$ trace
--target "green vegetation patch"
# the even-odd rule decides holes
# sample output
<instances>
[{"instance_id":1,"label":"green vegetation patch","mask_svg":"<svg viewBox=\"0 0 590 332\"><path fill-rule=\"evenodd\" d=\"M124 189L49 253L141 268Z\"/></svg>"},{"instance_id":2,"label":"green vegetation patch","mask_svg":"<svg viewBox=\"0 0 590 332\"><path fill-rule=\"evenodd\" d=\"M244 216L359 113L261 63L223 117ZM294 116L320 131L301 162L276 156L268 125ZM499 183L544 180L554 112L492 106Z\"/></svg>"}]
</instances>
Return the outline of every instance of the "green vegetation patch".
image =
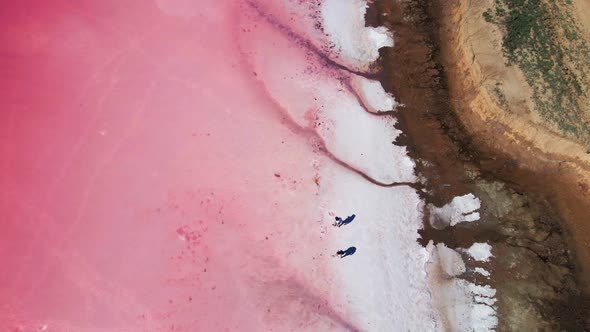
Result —
<instances>
[{"instance_id":1,"label":"green vegetation patch","mask_svg":"<svg viewBox=\"0 0 590 332\"><path fill-rule=\"evenodd\" d=\"M587 142L590 137L590 127L581 119L584 119L580 105L580 100L584 100L588 92L588 77L590 73L589 50L584 40L579 38L580 30L575 24L572 12L571 0L495 0L494 5L483 13L483 18L488 22L496 24L503 30L504 34L502 45L508 64L516 64L522 69L529 84L532 88L534 101L537 109L546 120L556 125L565 133Z\"/></svg>"}]
</instances>

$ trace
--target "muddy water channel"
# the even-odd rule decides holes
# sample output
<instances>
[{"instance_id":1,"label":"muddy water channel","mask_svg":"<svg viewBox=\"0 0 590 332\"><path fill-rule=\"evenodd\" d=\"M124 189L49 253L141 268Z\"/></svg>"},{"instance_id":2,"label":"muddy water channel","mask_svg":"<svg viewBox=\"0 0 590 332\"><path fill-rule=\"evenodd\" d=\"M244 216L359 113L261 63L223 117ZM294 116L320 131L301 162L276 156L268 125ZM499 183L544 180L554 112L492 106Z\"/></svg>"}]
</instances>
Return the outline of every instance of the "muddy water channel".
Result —
<instances>
[{"instance_id":1,"label":"muddy water channel","mask_svg":"<svg viewBox=\"0 0 590 332\"><path fill-rule=\"evenodd\" d=\"M568 245L567 230L562 227L562 220L545 193L536 189L541 179L519 168L518 162L476 146L463 129L455 116L446 86L447 81L438 50L437 29L439 28L434 7L437 1L419 0L375 1L367 12L367 23L374 26L383 25L394 31L395 48L382 51L383 86L404 106L398 108L398 125L405 134L395 143L407 146L411 157L417 162L416 173L424 179L427 189L424 198L426 202L439 207L449 202L456 196L473 193L481 200L480 221L438 229L432 228L426 215L420 242L425 245L430 241L443 243L452 248L467 248L476 242L486 242L492 245L494 257L490 262L465 261L469 269L461 277L472 282L489 284L497 290L498 331L564 330L569 331L583 331L590 328L590 303L577 267L575 254ZM491 272L490 278L471 272L476 267L482 267Z\"/></svg>"}]
</instances>

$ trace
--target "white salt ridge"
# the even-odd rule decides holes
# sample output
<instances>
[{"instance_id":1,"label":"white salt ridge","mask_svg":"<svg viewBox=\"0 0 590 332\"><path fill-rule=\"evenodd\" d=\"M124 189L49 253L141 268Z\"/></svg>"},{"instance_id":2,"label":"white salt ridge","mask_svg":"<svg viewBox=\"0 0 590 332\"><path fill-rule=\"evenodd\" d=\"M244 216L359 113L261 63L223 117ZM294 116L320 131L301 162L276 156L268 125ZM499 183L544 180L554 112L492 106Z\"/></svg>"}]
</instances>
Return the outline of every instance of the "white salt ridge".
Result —
<instances>
[{"instance_id":1,"label":"white salt ridge","mask_svg":"<svg viewBox=\"0 0 590 332\"><path fill-rule=\"evenodd\" d=\"M440 243L436 245L438 256L439 261L442 269L448 276L453 277L457 276L465 272L466 268L464 262L459 253L454 250L449 248L443 243Z\"/></svg>"},{"instance_id":2,"label":"white salt ridge","mask_svg":"<svg viewBox=\"0 0 590 332\"><path fill-rule=\"evenodd\" d=\"M495 296L496 290L487 285L477 285L454 276L448 272L450 268L459 265L456 261L459 253L452 249L447 248L444 244L433 245L432 240L426 248L430 252L429 273L432 286L431 290L438 317L445 330L456 331L487 331L494 330L497 325L497 319L495 305L496 301ZM449 268L449 261L452 265ZM452 257L451 261L447 257Z\"/></svg>"},{"instance_id":3,"label":"white salt ridge","mask_svg":"<svg viewBox=\"0 0 590 332\"><path fill-rule=\"evenodd\" d=\"M395 108L396 104L393 96L385 91L379 81L370 80L364 77L356 75L353 75L351 81L351 85L369 111L376 113L391 111Z\"/></svg>"},{"instance_id":4,"label":"white salt ridge","mask_svg":"<svg viewBox=\"0 0 590 332\"><path fill-rule=\"evenodd\" d=\"M480 216L478 212L476 212L481 206L480 200L474 195L470 193L462 196L457 196L449 203L440 208L439 208L429 203L428 207L430 214L429 221L432 226L437 229L442 229L449 225L454 226L459 223L464 222L470 222L479 220Z\"/></svg>"},{"instance_id":5,"label":"white salt ridge","mask_svg":"<svg viewBox=\"0 0 590 332\"><path fill-rule=\"evenodd\" d=\"M463 316L468 319L465 320L466 326L460 330L470 331L489 331L495 329L498 322L496 310L494 306L496 299L493 298L497 291L489 286L481 286L465 281L464 282L463 288L467 288L470 293L473 297L473 302L468 306L466 315Z\"/></svg>"},{"instance_id":6,"label":"white salt ridge","mask_svg":"<svg viewBox=\"0 0 590 332\"><path fill-rule=\"evenodd\" d=\"M494 330L498 322L496 314L496 310L493 306L496 301L493 297L495 294L495 290L489 286L479 286L461 279L455 279L448 288L446 294L448 296L446 309L450 325L452 331L487 331Z\"/></svg>"},{"instance_id":7,"label":"white salt ridge","mask_svg":"<svg viewBox=\"0 0 590 332\"><path fill-rule=\"evenodd\" d=\"M363 0L324 0L322 3L322 14L324 31L335 46L337 54L337 61L342 63L350 68L358 70L367 70L370 64L376 60L379 56L378 50L383 47L389 47L393 46L393 39L391 33L384 27L365 27L365 21L364 17L367 9L367 2Z\"/></svg>"},{"instance_id":8,"label":"white salt ridge","mask_svg":"<svg viewBox=\"0 0 590 332\"><path fill-rule=\"evenodd\" d=\"M244 54L248 54L249 60L257 77L272 97L290 116L299 127L312 129L324 140L327 148L335 157L379 182L387 184L395 182L415 182L415 176L413 171L415 164L407 155L406 147L391 144L401 132L394 128L395 119L391 117L376 116L365 111L355 96L340 82L339 77L351 75L342 71L323 68L310 68L310 60L318 60L304 49L263 21L242 28L250 32L241 47ZM365 92L371 105L378 108L391 102L391 96L387 95L378 82L364 82ZM259 51L269 47L269 43L273 45L273 57ZM292 55L297 52L301 53L300 58Z\"/></svg>"},{"instance_id":9,"label":"white salt ridge","mask_svg":"<svg viewBox=\"0 0 590 332\"><path fill-rule=\"evenodd\" d=\"M484 276L489 277L491 275L490 272L480 267L475 267L474 270L474 272L478 273Z\"/></svg>"},{"instance_id":10,"label":"white salt ridge","mask_svg":"<svg viewBox=\"0 0 590 332\"><path fill-rule=\"evenodd\" d=\"M474 243L470 248L466 249L465 250L466 253L474 259L478 261L486 262L487 261L493 256L491 252L491 245L490 245L486 243Z\"/></svg>"},{"instance_id":11,"label":"white salt ridge","mask_svg":"<svg viewBox=\"0 0 590 332\"><path fill-rule=\"evenodd\" d=\"M473 294L477 294L481 296L484 296L489 298L493 298L496 294L496 290L487 285L482 286L471 283L467 283L467 285L469 289Z\"/></svg>"},{"instance_id":12,"label":"white salt ridge","mask_svg":"<svg viewBox=\"0 0 590 332\"><path fill-rule=\"evenodd\" d=\"M482 303L487 305L489 306L493 306L497 301L496 299L492 297L478 296L474 296L474 301L478 303Z\"/></svg>"}]
</instances>

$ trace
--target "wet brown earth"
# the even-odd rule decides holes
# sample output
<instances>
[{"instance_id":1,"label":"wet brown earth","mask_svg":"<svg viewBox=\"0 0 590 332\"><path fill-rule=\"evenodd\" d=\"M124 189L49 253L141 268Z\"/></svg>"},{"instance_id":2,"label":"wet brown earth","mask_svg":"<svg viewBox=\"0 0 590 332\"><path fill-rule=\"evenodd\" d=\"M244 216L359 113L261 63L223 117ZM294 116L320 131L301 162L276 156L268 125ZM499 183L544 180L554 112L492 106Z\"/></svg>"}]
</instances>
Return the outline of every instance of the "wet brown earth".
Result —
<instances>
[{"instance_id":1,"label":"wet brown earth","mask_svg":"<svg viewBox=\"0 0 590 332\"><path fill-rule=\"evenodd\" d=\"M452 84L443 65L453 59L444 59L440 51L440 22L437 16L445 1L413 0L390 1L374 1L367 13L367 23L374 26L385 25L394 32L395 48L382 50L382 84L404 106L398 107L398 127L405 133L396 143L407 147L410 155L416 162L416 172L423 180L427 189L423 196L427 203L442 206L456 196L473 193L481 199L480 220L472 223L465 223L439 230L431 227L426 215L420 241L425 246L429 241L442 242L452 248L466 248L477 242L486 242L492 245L494 258L490 263L467 261L468 271L461 277L473 282L489 284L497 290L498 331L562 330L567 331L590 331L590 300L579 258L569 240L572 230L566 219L583 217L585 206L576 195L555 189L564 184L552 179L549 174L524 169L519 162L488 148L475 137L469 136L457 117L457 101L450 97L448 86ZM492 273L490 280L471 271L477 266L483 267Z\"/></svg>"}]
</instances>

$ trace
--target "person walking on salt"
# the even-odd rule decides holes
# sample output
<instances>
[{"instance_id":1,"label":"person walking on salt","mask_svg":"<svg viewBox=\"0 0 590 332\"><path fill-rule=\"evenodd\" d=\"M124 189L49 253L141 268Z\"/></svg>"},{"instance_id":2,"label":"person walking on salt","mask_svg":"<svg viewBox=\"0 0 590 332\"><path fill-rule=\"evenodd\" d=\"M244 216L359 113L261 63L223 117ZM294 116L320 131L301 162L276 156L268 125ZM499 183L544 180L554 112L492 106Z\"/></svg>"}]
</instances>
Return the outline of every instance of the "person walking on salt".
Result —
<instances>
[{"instance_id":1,"label":"person walking on salt","mask_svg":"<svg viewBox=\"0 0 590 332\"><path fill-rule=\"evenodd\" d=\"M338 227L342 227L340 226L346 225L350 223L355 219L356 215L354 214L352 214L352 215L343 220L343 219L337 216L335 218L336 221L335 222L333 225L333 226Z\"/></svg>"},{"instance_id":2,"label":"person walking on salt","mask_svg":"<svg viewBox=\"0 0 590 332\"><path fill-rule=\"evenodd\" d=\"M339 250L336 252L336 256L338 256L341 258L343 258L347 256L353 255L356 251L357 250L356 247L352 246L354 247L349 247L348 249L344 250Z\"/></svg>"}]
</instances>

